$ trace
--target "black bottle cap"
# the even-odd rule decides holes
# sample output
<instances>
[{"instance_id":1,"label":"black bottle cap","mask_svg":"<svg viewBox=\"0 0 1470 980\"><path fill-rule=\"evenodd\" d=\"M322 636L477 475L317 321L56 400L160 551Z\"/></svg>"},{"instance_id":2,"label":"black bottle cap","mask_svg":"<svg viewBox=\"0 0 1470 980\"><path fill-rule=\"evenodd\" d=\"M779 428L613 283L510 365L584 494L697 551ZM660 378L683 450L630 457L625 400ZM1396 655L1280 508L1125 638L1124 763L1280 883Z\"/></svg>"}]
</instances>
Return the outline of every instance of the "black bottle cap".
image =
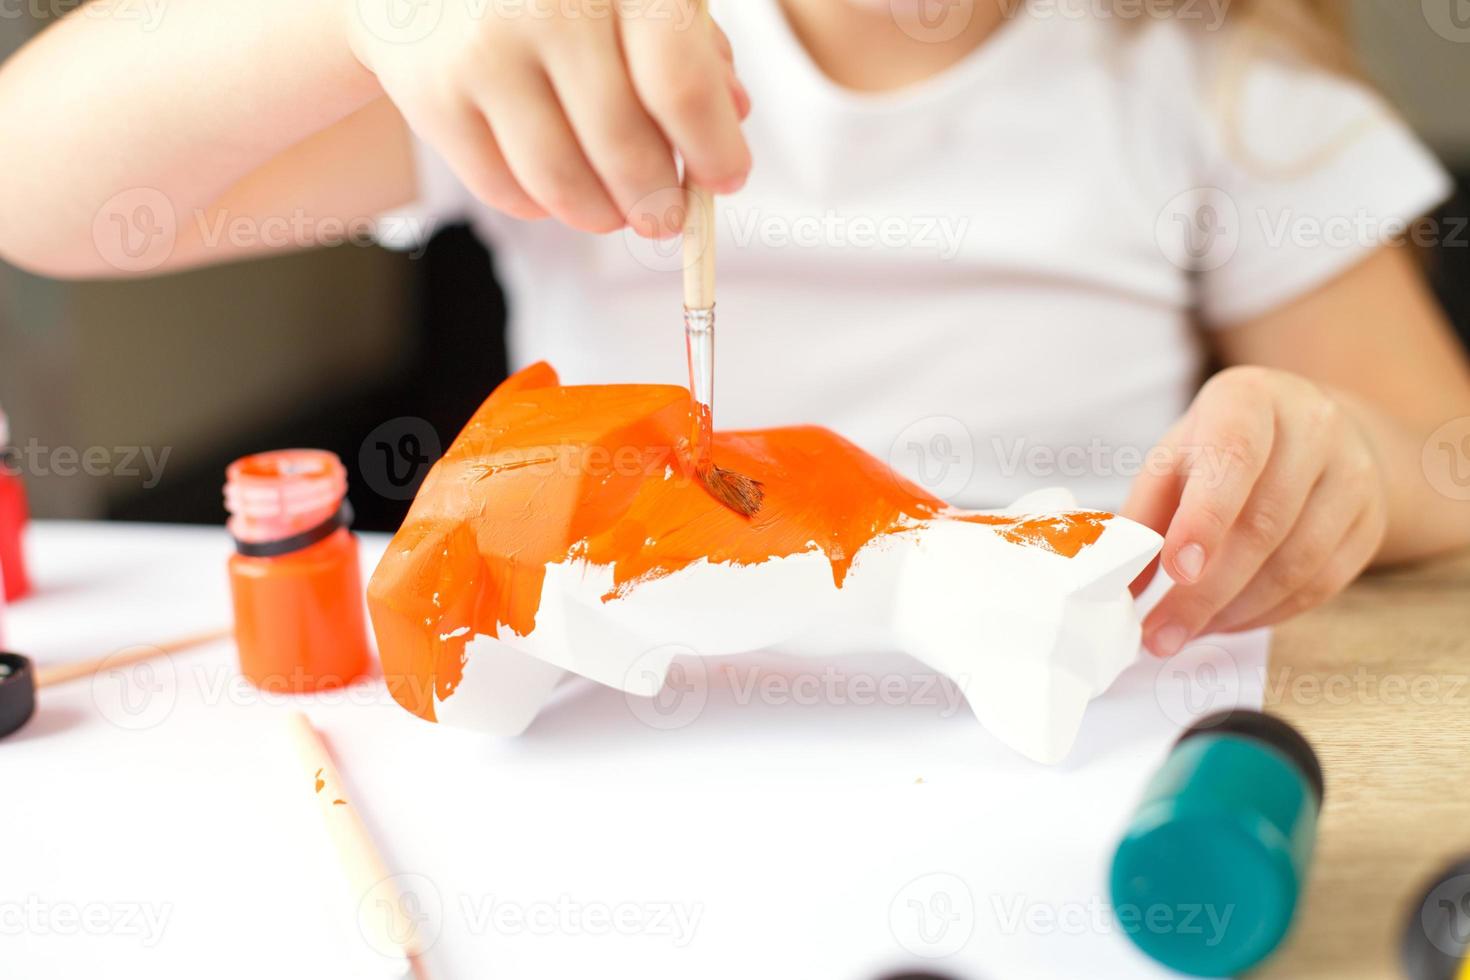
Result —
<instances>
[{"instance_id":1,"label":"black bottle cap","mask_svg":"<svg viewBox=\"0 0 1470 980\"><path fill-rule=\"evenodd\" d=\"M1325 795L1324 774L1318 757L1308 741L1297 729L1278 717L1250 709L1239 708L1218 712L1204 717L1182 733L1175 745L1181 744L1193 736L1211 734L1231 734L1259 740L1283 753L1302 773L1314 790L1319 810Z\"/></svg>"},{"instance_id":2,"label":"black bottle cap","mask_svg":"<svg viewBox=\"0 0 1470 980\"><path fill-rule=\"evenodd\" d=\"M35 707L35 674L30 660L19 654L0 651L0 738L8 735L22 727L31 716Z\"/></svg>"},{"instance_id":3,"label":"black bottle cap","mask_svg":"<svg viewBox=\"0 0 1470 980\"><path fill-rule=\"evenodd\" d=\"M1448 867L1425 885L1411 908L1404 928L1401 957L1405 975L1411 980L1452 980L1461 975L1463 962L1470 953L1470 891L1470 857Z\"/></svg>"}]
</instances>

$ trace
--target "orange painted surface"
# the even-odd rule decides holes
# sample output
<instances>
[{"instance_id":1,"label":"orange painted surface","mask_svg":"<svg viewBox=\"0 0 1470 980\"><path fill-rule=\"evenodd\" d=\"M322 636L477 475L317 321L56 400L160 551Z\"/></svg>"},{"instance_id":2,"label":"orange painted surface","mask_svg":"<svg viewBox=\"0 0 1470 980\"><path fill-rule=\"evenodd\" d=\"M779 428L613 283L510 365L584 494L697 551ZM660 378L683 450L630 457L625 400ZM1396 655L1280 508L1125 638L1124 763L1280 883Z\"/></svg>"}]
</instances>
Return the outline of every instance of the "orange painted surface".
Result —
<instances>
[{"instance_id":1,"label":"orange painted surface","mask_svg":"<svg viewBox=\"0 0 1470 980\"><path fill-rule=\"evenodd\" d=\"M1072 557L1097 540L1111 514L1080 512L1021 519L954 510L830 430L809 426L715 434L714 460L763 482L767 493L760 513L748 520L718 503L696 482L686 453L691 407L687 389L653 385L561 387L552 368L539 363L510 378L483 404L428 478L369 584L369 606L389 687L400 704L429 720L434 719L433 701L450 695L461 678L465 644L472 634L531 633L547 565L574 559L612 568L614 586L603 600L612 602L642 582L678 571L697 561L746 565L815 550L825 554L839 588L862 548L874 539L936 519L988 524L1009 542Z\"/></svg>"}]
</instances>

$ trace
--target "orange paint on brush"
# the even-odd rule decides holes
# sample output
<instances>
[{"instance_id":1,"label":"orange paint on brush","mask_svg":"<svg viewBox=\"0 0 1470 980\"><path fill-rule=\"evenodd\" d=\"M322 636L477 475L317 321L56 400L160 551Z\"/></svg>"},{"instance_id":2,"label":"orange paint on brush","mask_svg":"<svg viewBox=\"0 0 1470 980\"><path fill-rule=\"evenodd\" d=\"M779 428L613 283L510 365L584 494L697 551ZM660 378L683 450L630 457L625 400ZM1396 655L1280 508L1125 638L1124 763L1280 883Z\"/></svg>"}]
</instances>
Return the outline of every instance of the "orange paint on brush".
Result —
<instances>
[{"instance_id":1,"label":"orange paint on brush","mask_svg":"<svg viewBox=\"0 0 1470 980\"><path fill-rule=\"evenodd\" d=\"M750 565L816 550L826 556L839 589L862 549L876 539L941 519L988 525L1010 542L1072 557L1097 540L1111 514L1083 512L1019 518L957 511L829 430L810 426L715 434L714 453L722 464L761 481L767 489L762 509L750 520L727 509L701 488L687 454L691 407L687 389L661 385L563 386L544 362L514 375L487 399L425 481L403 527L392 541L369 586L369 605L390 690L402 706L433 721L435 700L451 695L462 675L465 643L474 635L530 634L534 627L547 565L573 560L611 568L614 585L603 601L614 601L643 582L677 572L695 563Z\"/></svg>"}]
</instances>

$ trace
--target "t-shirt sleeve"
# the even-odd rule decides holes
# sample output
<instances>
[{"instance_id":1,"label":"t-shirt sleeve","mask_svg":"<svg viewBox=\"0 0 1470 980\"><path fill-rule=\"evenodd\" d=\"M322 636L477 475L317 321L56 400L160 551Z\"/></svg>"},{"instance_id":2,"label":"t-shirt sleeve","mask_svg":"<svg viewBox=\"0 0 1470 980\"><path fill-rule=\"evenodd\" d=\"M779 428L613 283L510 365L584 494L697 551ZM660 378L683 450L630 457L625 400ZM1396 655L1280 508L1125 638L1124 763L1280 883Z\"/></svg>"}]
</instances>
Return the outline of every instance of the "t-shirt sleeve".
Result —
<instances>
[{"instance_id":1,"label":"t-shirt sleeve","mask_svg":"<svg viewBox=\"0 0 1470 980\"><path fill-rule=\"evenodd\" d=\"M1225 328L1278 307L1328 282L1384 245L1400 240L1416 221L1449 196L1453 184L1444 169L1387 104L1364 83L1283 57L1222 53L1200 115L1206 127L1201 157L1207 172L1198 202L1210 212L1195 212L1193 232L1201 243L1198 302L1206 325Z\"/></svg>"}]
</instances>

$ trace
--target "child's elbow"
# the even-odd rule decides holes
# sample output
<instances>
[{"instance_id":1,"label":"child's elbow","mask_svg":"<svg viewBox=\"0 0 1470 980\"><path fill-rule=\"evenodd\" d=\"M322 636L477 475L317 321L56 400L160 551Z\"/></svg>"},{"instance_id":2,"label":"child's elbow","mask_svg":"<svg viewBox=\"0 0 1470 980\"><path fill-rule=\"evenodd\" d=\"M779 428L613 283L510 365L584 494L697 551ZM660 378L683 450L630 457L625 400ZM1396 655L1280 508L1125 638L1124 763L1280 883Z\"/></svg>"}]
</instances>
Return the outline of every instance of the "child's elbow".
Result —
<instances>
[{"instance_id":1,"label":"child's elbow","mask_svg":"<svg viewBox=\"0 0 1470 980\"><path fill-rule=\"evenodd\" d=\"M0 261L20 270L37 276L54 279L77 278L70 274L63 264L53 262L41 257L29 255L24 252L10 248L7 243L0 242Z\"/></svg>"},{"instance_id":2,"label":"child's elbow","mask_svg":"<svg viewBox=\"0 0 1470 980\"><path fill-rule=\"evenodd\" d=\"M8 233L0 224L0 261L33 275L58 280L72 280L113 277L119 275L119 270L108 265L96 249L88 247L89 242L65 243L43 243L23 235Z\"/></svg>"},{"instance_id":3,"label":"child's elbow","mask_svg":"<svg viewBox=\"0 0 1470 980\"><path fill-rule=\"evenodd\" d=\"M15 180L11 185L0 185L0 261L38 276L66 280L113 277L125 274L126 248L113 248L117 256L109 256L108 245L132 245L125 237L115 234L109 242L103 233L111 229L87 217L87 209L68 199L64 191L52 186L37 190L37 180Z\"/></svg>"}]
</instances>

